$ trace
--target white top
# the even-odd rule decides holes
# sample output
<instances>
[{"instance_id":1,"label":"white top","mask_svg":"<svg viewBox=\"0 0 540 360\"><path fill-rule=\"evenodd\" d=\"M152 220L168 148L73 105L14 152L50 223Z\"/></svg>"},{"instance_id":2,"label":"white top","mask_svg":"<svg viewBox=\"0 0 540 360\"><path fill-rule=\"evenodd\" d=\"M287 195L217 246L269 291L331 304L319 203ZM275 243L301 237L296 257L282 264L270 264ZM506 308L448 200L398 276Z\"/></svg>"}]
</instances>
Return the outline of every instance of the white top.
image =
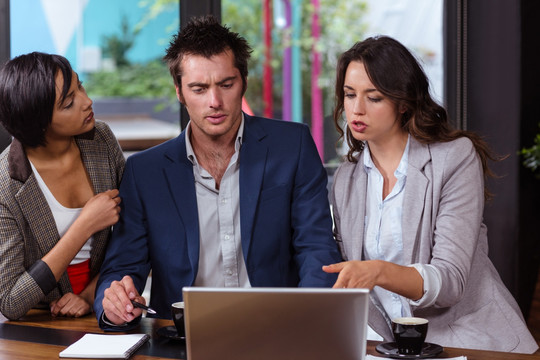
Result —
<instances>
[{"instance_id":1,"label":"white top","mask_svg":"<svg viewBox=\"0 0 540 360\"><path fill-rule=\"evenodd\" d=\"M81 212L83 208L67 208L58 202L49 189L41 177L34 165L30 162L31 167L41 190L44 195L54 218L59 235L62 237L77 218ZM70 263L70 265L78 264L90 259L90 251L92 246L93 236L86 241L86 242Z\"/></svg>"}]
</instances>

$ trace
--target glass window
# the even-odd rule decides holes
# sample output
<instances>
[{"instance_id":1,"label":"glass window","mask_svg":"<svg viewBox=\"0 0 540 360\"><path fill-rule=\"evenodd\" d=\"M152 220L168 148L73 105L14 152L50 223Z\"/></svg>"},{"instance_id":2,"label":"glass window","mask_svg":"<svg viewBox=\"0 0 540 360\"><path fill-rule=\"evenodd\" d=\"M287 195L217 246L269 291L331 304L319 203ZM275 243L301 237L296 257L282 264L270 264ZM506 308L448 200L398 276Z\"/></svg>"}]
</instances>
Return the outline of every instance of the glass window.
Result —
<instances>
[{"instance_id":1,"label":"glass window","mask_svg":"<svg viewBox=\"0 0 540 360\"><path fill-rule=\"evenodd\" d=\"M432 96L442 104L443 98L444 63L443 58L443 0L366 0L368 10L366 14L366 28L365 36L371 36L382 34L390 36L398 40L411 50L420 61L430 81Z\"/></svg>"},{"instance_id":2,"label":"glass window","mask_svg":"<svg viewBox=\"0 0 540 360\"><path fill-rule=\"evenodd\" d=\"M320 154L329 171L340 162L342 151L336 151L337 133L333 126L332 114L334 102L334 87L335 67L338 56L356 42L373 35L382 34L396 38L413 51L422 62L431 82L434 97L440 101L443 97L443 0L356 0L350 1L314 0L222 0L222 22L246 37L254 49L249 72L248 89L245 97L251 111L256 114L309 124Z\"/></svg>"},{"instance_id":3,"label":"glass window","mask_svg":"<svg viewBox=\"0 0 540 360\"><path fill-rule=\"evenodd\" d=\"M11 48L11 57L34 51L38 51L63 55L70 61L74 69L78 73L94 103L96 118L108 122L125 150L139 150L156 144L177 135L180 131L179 112L172 80L166 67L161 60L172 34L176 33L179 25L179 2L152 0L143 1L123 0L19 0L10 2Z\"/></svg>"}]
</instances>

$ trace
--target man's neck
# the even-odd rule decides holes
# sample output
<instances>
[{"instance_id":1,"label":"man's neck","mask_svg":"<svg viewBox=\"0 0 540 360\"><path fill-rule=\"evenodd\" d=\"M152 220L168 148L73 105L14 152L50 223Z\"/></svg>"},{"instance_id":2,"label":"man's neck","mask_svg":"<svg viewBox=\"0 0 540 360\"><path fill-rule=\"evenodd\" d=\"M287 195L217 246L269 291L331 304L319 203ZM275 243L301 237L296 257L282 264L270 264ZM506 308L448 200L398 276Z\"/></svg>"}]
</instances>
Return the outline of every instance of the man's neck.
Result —
<instances>
[{"instance_id":1,"label":"man's neck","mask_svg":"<svg viewBox=\"0 0 540 360\"><path fill-rule=\"evenodd\" d=\"M216 183L216 188L219 189L221 180L235 151L235 143L238 135L234 133L234 137L227 139L220 137L219 139L205 138L201 141L191 133L190 139L192 147L198 162L214 179Z\"/></svg>"}]
</instances>

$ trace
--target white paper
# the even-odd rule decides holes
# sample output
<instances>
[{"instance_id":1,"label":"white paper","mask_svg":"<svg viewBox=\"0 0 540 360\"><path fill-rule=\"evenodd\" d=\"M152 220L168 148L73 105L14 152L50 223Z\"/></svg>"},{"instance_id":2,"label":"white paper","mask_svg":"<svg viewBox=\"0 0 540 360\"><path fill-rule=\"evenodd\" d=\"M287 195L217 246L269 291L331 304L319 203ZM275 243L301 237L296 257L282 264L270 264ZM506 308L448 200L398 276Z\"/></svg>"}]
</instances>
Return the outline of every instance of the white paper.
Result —
<instances>
[{"instance_id":1,"label":"white paper","mask_svg":"<svg viewBox=\"0 0 540 360\"><path fill-rule=\"evenodd\" d=\"M89 334L85 334L82 338L68 347L59 354L60 357L75 358L116 358L127 359L150 337L146 334L125 334L119 335Z\"/></svg>"},{"instance_id":2,"label":"white paper","mask_svg":"<svg viewBox=\"0 0 540 360\"><path fill-rule=\"evenodd\" d=\"M383 357L375 356L367 354L365 358L365 360L372 360L387 359L387 357ZM467 357L465 356L457 356L459 357L447 358L444 360L467 360ZM433 358L427 358L423 360L439 360L441 359Z\"/></svg>"}]
</instances>

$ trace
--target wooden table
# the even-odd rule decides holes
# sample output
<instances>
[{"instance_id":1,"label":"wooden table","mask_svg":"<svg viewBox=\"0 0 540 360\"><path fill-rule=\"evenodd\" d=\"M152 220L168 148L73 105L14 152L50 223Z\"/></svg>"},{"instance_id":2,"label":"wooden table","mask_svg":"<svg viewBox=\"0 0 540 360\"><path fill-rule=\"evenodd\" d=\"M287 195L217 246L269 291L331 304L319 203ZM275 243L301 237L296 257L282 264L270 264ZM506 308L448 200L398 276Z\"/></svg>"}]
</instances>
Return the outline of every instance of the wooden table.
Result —
<instances>
[{"instance_id":1,"label":"wooden table","mask_svg":"<svg viewBox=\"0 0 540 360\"><path fill-rule=\"evenodd\" d=\"M53 318L47 310L31 310L26 316L17 321L0 320L0 359L41 360L57 359L60 351L79 339L86 333L105 333L98 326L94 313L81 318L73 318L61 317ZM171 320L143 318L139 327L128 333L146 333L151 335L150 341L143 345L130 359L138 360L149 359L186 359L185 344L175 341L159 337L156 332L160 327L173 325ZM112 336L117 333L108 333Z\"/></svg>"},{"instance_id":2,"label":"wooden table","mask_svg":"<svg viewBox=\"0 0 540 360\"><path fill-rule=\"evenodd\" d=\"M4 318L0 317L0 359L17 359L25 360L56 359L61 351L87 333L105 333L99 329L95 317L91 315L76 319L70 318L52 318L48 311L34 310L18 321L9 321ZM137 360L150 359L186 359L185 343L159 337L156 332L160 327L172 325L173 321L143 318L139 327L130 333L146 333L151 335L151 340L141 347L131 359ZM451 348L445 348L438 358L446 358L464 355L470 360L540 360L540 354L529 355ZM367 348L369 354L383 357L375 349L377 342L368 341Z\"/></svg>"}]
</instances>

